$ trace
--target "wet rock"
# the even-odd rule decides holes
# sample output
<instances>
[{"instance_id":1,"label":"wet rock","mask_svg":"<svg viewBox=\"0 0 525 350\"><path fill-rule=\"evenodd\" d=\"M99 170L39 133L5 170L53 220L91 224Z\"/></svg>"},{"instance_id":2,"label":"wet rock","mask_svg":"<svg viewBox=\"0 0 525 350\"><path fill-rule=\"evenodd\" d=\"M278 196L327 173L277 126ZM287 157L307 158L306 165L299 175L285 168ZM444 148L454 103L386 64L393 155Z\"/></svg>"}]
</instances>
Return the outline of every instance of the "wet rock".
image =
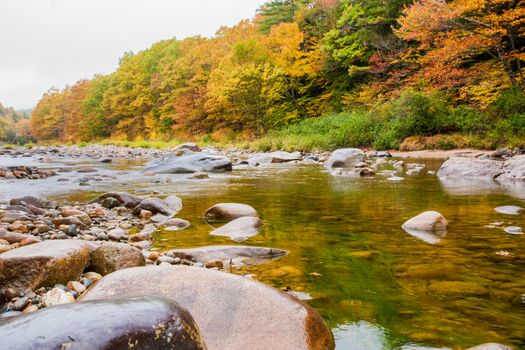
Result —
<instances>
[{"instance_id":1,"label":"wet rock","mask_svg":"<svg viewBox=\"0 0 525 350\"><path fill-rule=\"evenodd\" d=\"M506 205L508 206L503 206L497 207L494 209L495 211L502 214L513 215L519 215L524 209L524 208L516 206L510 205Z\"/></svg>"},{"instance_id":2,"label":"wet rock","mask_svg":"<svg viewBox=\"0 0 525 350\"><path fill-rule=\"evenodd\" d=\"M96 272L102 275L106 275L117 270L133 267L145 265L145 258L140 250L127 244L122 243L104 242L97 248L91 252L91 269Z\"/></svg>"},{"instance_id":3,"label":"wet rock","mask_svg":"<svg viewBox=\"0 0 525 350\"><path fill-rule=\"evenodd\" d=\"M204 153L197 153L182 156L160 162L160 163L151 165L143 170L146 172L150 171L160 174L189 173L200 172L215 172L228 171L232 170L232 164L230 160L223 156Z\"/></svg>"},{"instance_id":4,"label":"wet rock","mask_svg":"<svg viewBox=\"0 0 525 350\"><path fill-rule=\"evenodd\" d=\"M42 298L43 306L48 307L55 306L65 304L74 303L75 299L71 293L67 292L62 289L56 287L45 293Z\"/></svg>"},{"instance_id":5,"label":"wet rock","mask_svg":"<svg viewBox=\"0 0 525 350\"><path fill-rule=\"evenodd\" d=\"M242 242L246 240L250 237L257 235L259 231L259 227L263 226L263 222L259 218L251 216L243 216L245 217L240 217L229 222L223 226L214 230L209 234L217 236L225 236L229 237L234 241L238 242Z\"/></svg>"},{"instance_id":6,"label":"wet rock","mask_svg":"<svg viewBox=\"0 0 525 350\"><path fill-rule=\"evenodd\" d=\"M227 261L234 260L248 260L267 261L279 258L287 254L288 252L280 249L263 247L241 246L234 246L223 245L219 246L207 246L189 249L176 249L166 252L166 254L174 257L178 257L182 259L187 259L196 262L206 263L215 260Z\"/></svg>"},{"instance_id":7,"label":"wet rock","mask_svg":"<svg viewBox=\"0 0 525 350\"><path fill-rule=\"evenodd\" d=\"M504 231L507 233L515 235L522 235L523 233L522 228L517 226L509 226L504 228Z\"/></svg>"},{"instance_id":8,"label":"wet rock","mask_svg":"<svg viewBox=\"0 0 525 350\"><path fill-rule=\"evenodd\" d=\"M11 232L0 228L0 239L2 239L12 244L13 243L19 243L27 239L33 239L40 240L40 238L31 235L15 232Z\"/></svg>"},{"instance_id":9,"label":"wet rock","mask_svg":"<svg viewBox=\"0 0 525 350\"><path fill-rule=\"evenodd\" d=\"M268 286L241 276L200 268L181 266L160 267L148 266L117 271L103 278L80 298L84 301L102 299L118 295L156 295L176 300L191 313L199 325L209 350L272 349L334 349L333 335L315 310L287 294ZM229 322L224 322L226 314Z\"/></svg>"},{"instance_id":10,"label":"wet rock","mask_svg":"<svg viewBox=\"0 0 525 350\"><path fill-rule=\"evenodd\" d=\"M209 177L208 173L204 172L195 172L188 178L193 179L208 179Z\"/></svg>"},{"instance_id":11,"label":"wet rock","mask_svg":"<svg viewBox=\"0 0 525 350\"><path fill-rule=\"evenodd\" d=\"M182 150L189 150L193 152L200 152L201 150L199 146L197 144L193 143L186 143L178 145L172 149L175 151Z\"/></svg>"},{"instance_id":12,"label":"wet rock","mask_svg":"<svg viewBox=\"0 0 525 350\"><path fill-rule=\"evenodd\" d=\"M14 198L10 200L10 204L13 205L20 205L24 206L31 205L38 208L52 208L56 207L56 203L49 201L48 201L31 196L24 196L22 197Z\"/></svg>"},{"instance_id":13,"label":"wet rock","mask_svg":"<svg viewBox=\"0 0 525 350\"><path fill-rule=\"evenodd\" d=\"M32 349L159 349L202 350L206 349L198 327L189 312L172 300L155 297L135 297L133 298L120 298L63 305L26 314L0 323L0 332L2 336L2 350Z\"/></svg>"},{"instance_id":14,"label":"wet rock","mask_svg":"<svg viewBox=\"0 0 525 350\"><path fill-rule=\"evenodd\" d=\"M325 163L325 167L330 168L349 168L353 166L358 163L363 162L364 158L364 152L359 149L353 148L348 148L344 149L339 149L334 151Z\"/></svg>"},{"instance_id":15,"label":"wet rock","mask_svg":"<svg viewBox=\"0 0 525 350\"><path fill-rule=\"evenodd\" d=\"M1 217L1 221L7 223L13 223L17 221L30 221L35 218L34 216L22 211L15 211L11 210L7 211L7 210L2 213L0 213Z\"/></svg>"},{"instance_id":16,"label":"wet rock","mask_svg":"<svg viewBox=\"0 0 525 350\"><path fill-rule=\"evenodd\" d=\"M183 206L182 199L175 195L171 195L165 198L164 197L164 202L168 204L169 207L176 212L182 210Z\"/></svg>"},{"instance_id":17,"label":"wet rock","mask_svg":"<svg viewBox=\"0 0 525 350\"><path fill-rule=\"evenodd\" d=\"M160 223L160 226L164 226L165 230L171 231L175 231L182 230L190 226L192 224L188 221L183 219L177 218L173 218L167 220Z\"/></svg>"},{"instance_id":18,"label":"wet rock","mask_svg":"<svg viewBox=\"0 0 525 350\"><path fill-rule=\"evenodd\" d=\"M402 228L406 230L407 229L425 231L445 230L448 225L448 221L439 213L435 211L426 211L410 219L403 224Z\"/></svg>"},{"instance_id":19,"label":"wet rock","mask_svg":"<svg viewBox=\"0 0 525 350\"><path fill-rule=\"evenodd\" d=\"M501 344L495 343L486 343L480 345L469 348L466 350L512 350L511 348Z\"/></svg>"},{"instance_id":20,"label":"wet rock","mask_svg":"<svg viewBox=\"0 0 525 350\"><path fill-rule=\"evenodd\" d=\"M89 261L90 250L93 248L93 244L89 242L78 240L49 240L16 249L0 254L0 289L5 288L24 289L28 288L33 289L43 286L53 285L59 283L64 284L71 280L78 280Z\"/></svg>"},{"instance_id":21,"label":"wet rock","mask_svg":"<svg viewBox=\"0 0 525 350\"><path fill-rule=\"evenodd\" d=\"M293 152L293 153L282 151L277 151L269 154L271 158L271 163L282 163L294 161L303 159L302 158L302 156L300 152Z\"/></svg>"},{"instance_id":22,"label":"wet rock","mask_svg":"<svg viewBox=\"0 0 525 350\"><path fill-rule=\"evenodd\" d=\"M485 178L494 179L503 173L503 162L489 159L470 158L462 157L453 157L444 162L437 173L437 176L441 178L452 177L456 177L461 178L466 177Z\"/></svg>"},{"instance_id":23,"label":"wet rock","mask_svg":"<svg viewBox=\"0 0 525 350\"><path fill-rule=\"evenodd\" d=\"M124 206L131 209L139 205L143 198L124 192L108 192L88 202L89 203L96 203L103 204L105 199L109 198L113 198L119 202L119 206ZM115 201L110 201L113 203ZM110 204L109 202L105 204Z\"/></svg>"},{"instance_id":24,"label":"wet rock","mask_svg":"<svg viewBox=\"0 0 525 350\"><path fill-rule=\"evenodd\" d=\"M257 217L258 215L257 211L252 207L248 205L244 204L232 203L220 203L213 206L207 210L205 214L205 218L209 220L230 220L246 216Z\"/></svg>"},{"instance_id":25,"label":"wet rock","mask_svg":"<svg viewBox=\"0 0 525 350\"><path fill-rule=\"evenodd\" d=\"M120 206L121 204L117 199L112 197L108 197L103 200L101 204L104 208L111 209Z\"/></svg>"},{"instance_id":26,"label":"wet rock","mask_svg":"<svg viewBox=\"0 0 525 350\"><path fill-rule=\"evenodd\" d=\"M151 197L153 198L147 198L143 200L134 208L133 213L135 215L140 215L141 210L147 210L154 214L158 214L158 213L166 215L172 215L176 213L175 209L170 206L164 201L158 198Z\"/></svg>"}]
</instances>

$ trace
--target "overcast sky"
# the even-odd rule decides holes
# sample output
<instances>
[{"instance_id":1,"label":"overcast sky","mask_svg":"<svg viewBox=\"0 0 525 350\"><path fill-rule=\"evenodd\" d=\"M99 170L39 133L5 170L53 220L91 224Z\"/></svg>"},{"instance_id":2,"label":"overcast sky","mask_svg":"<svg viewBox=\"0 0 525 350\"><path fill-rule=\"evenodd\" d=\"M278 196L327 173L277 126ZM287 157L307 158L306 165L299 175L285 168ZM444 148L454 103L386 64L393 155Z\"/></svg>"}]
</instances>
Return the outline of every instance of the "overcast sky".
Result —
<instances>
[{"instance_id":1,"label":"overcast sky","mask_svg":"<svg viewBox=\"0 0 525 350\"><path fill-rule=\"evenodd\" d=\"M233 25L242 19L253 17L255 11L265 0L58 0L0 0L0 104L17 108L33 107L45 91L52 87L62 88L84 78L91 78L94 74L111 72L117 67L118 59L127 51L137 52L160 40L175 37L179 39L195 35L212 36L221 25Z\"/></svg>"}]
</instances>

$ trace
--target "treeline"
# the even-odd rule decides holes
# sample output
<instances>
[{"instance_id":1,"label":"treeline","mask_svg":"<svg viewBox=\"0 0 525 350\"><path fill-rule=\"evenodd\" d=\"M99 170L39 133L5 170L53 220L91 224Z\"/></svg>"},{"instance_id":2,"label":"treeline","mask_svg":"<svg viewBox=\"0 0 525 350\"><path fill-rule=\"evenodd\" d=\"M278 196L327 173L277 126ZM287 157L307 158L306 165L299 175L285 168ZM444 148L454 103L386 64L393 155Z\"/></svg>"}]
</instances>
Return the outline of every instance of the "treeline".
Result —
<instances>
[{"instance_id":1,"label":"treeline","mask_svg":"<svg viewBox=\"0 0 525 350\"><path fill-rule=\"evenodd\" d=\"M0 143L19 144L25 144L34 140L31 134L30 113L26 111L17 111L12 108L4 107L0 102Z\"/></svg>"},{"instance_id":2,"label":"treeline","mask_svg":"<svg viewBox=\"0 0 525 350\"><path fill-rule=\"evenodd\" d=\"M397 146L401 138L414 135L430 135L437 132L470 132L470 126L487 132L489 123L509 124L509 130L525 131L525 115L523 93L523 65L525 61L525 0L327 0L274 0L262 6L252 21L243 21L231 28L221 28L213 38L194 37L181 40L172 39L159 42L143 52L124 54L116 72L80 82L61 91L51 90L43 96L32 115L32 133L38 140L87 141L109 138L133 140L146 139L194 138L203 134L214 140L261 137L273 130L291 130L288 125L310 123L310 119L351 110L368 112L367 122L383 125L381 147ZM375 143L377 139L368 139L359 143Z\"/></svg>"}]
</instances>

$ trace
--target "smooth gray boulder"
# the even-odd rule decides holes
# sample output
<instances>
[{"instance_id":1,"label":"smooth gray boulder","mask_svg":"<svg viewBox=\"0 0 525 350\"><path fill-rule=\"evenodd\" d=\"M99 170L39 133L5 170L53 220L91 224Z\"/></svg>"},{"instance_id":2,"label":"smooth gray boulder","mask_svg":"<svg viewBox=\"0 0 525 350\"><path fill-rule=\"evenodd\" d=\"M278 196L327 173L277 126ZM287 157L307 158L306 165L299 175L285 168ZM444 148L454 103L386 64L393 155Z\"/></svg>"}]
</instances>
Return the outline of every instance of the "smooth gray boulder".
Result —
<instances>
[{"instance_id":1,"label":"smooth gray boulder","mask_svg":"<svg viewBox=\"0 0 525 350\"><path fill-rule=\"evenodd\" d=\"M497 179L502 181L506 180L525 181L525 155L519 155L511 158L503 163L503 173Z\"/></svg>"},{"instance_id":2,"label":"smooth gray boulder","mask_svg":"<svg viewBox=\"0 0 525 350\"><path fill-rule=\"evenodd\" d=\"M232 170L232 162L225 156L203 153L196 153L194 154L182 155L182 156L165 160L159 163L153 164L145 168L143 172L153 172L159 174L193 173L196 172L219 172Z\"/></svg>"},{"instance_id":3,"label":"smooth gray boulder","mask_svg":"<svg viewBox=\"0 0 525 350\"><path fill-rule=\"evenodd\" d=\"M519 215L524 209L524 208L517 206L512 205L508 205L506 206L500 206L495 208L494 210L498 213L509 215Z\"/></svg>"},{"instance_id":4,"label":"smooth gray boulder","mask_svg":"<svg viewBox=\"0 0 525 350\"><path fill-rule=\"evenodd\" d=\"M209 234L217 236L223 236L230 237L233 241L240 242L246 241L249 237L253 237L259 233L259 228L263 226L263 222L257 217L251 216L243 216L245 217L240 217L229 222L223 226L214 230Z\"/></svg>"},{"instance_id":5,"label":"smooth gray boulder","mask_svg":"<svg viewBox=\"0 0 525 350\"><path fill-rule=\"evenodd\" d=\"M364 161L365 154L362 150L354 148L346 148L344 149L338 149L332 152L332 153L328 159L325 163L325 167L330 168L343 168L352 167L357 164Z\"/></svg>"},{"instance_id":6,"label":"smooth gray boulder","mask_svg":"<svg viewBox=\"0 0 525 350\"><path fill-rule=\"evenodd\" d=\"M205 213L205 218L209 220L230 220L245 216L257 217L258 215L257 211L252 207L246 204L234 203L218 203L208 209Z\"/></svg>"},{"instance_id":7,"label":"smooth gray boulder","mask_svg":"<svg viewBox=\"0 0 525 350\"><path fill-rule=\"evenodd\" d=\"M503 166L503 162L495 160L463 157L453 157L444 162L437 173L438 178L454 177L452 178L483 178L494 179L499 176L504 172L502 168Z\"/></svg>"},{"instance_id":8,"label":"smooth gray boulder","mask_svg":"<svg viewBox=\"0 0 525 350\"><path fill-rule=\"evenodd\" d=\"M443 215L435 211L426 211L408 220L402 225L402 229L409 234L430 244L437 244L447 233L448 222Z\"/></svg>"},{"instance_id":9,"label":"smooth gray boulder","mask_svg":"<svg viewBox=\"0 0 525 350\"><path fill-rule=\"evenodd\" d=\"M210 261L217 260L227 261L231 260L242 261L247 259L261 261L268 261L280 258L288 253L287 251L274 248L247 246L237 246L221 245L219 246L209 246L187 249L174 249L166 252L167 255L173 257L178 257L182 259L187 259L194 262L200 262L204 264Z\"/></svg>"},{"instance_id":10,"label":"smooth gray boulder","mask_svg":"<svg viewBox=\"0 0 525 350\"><path fill-rule=\"evenodd\" d=\"M104 300L88 301L51 307L0 321L1 348L5 350L74 349L159 349L205 350L206 348L199 329L190 313L174 301L167 298L145 296L141 297L116 298Z\"/></svg>"},{"instance_id":11,"label":"smooth gray boulder","mask_svg":"<svg viewBox=\"0 0 525 350\"><path fill-rule=\"evenodd\" d=\"M151 197L152 198L147 198L141 201L133 210L133 215L140 215L141 210L146 210L151 212L153 214L161 214L169 216L173 215L177 212L176 208L171 206L166 202L159 198Z\"/></svg>"},{"instance_id":12,"label":"smooth gray boulder","mask_svg":"<svg viewBox=\"0 0 525 350\"><path fill-rule=\"evenodd\" d=\"M466 350L513 350L509 347L501 344L495 343L486 343L480 345L469 348Z\"/></svg>"},{"instance_id":13,"label":"smooth gray boulder","mask_svg":"<svg viewBox=\"0 0 525 350\"><path fill-rule=\"evenodd\" d=\"M149 295L165 297L175 300L190 312L199 326L209 350L249 350L283 349L326 350L334 349L334 341L331 331L314 309L286 293L248 278L224 272L188 266L147 266L116 271L100 280L78 299L85 301L104 299L115 296Z\"/></svg>"}]
</instances>

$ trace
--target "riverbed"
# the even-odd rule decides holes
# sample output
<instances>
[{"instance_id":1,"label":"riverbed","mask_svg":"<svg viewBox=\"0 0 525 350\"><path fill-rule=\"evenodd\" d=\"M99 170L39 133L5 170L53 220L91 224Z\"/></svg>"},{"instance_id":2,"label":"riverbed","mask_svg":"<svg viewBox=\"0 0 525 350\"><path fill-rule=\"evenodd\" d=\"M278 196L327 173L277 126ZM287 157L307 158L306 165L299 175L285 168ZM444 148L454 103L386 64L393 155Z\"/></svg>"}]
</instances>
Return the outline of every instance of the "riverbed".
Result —
<instances>
[{"instance_id":1,"label":"riverbed","mask_svg":"<svg viewBox=\"0 0 525 350\"><path fill-rule=\"evenodd\" d=\"M258 234L241 244L288 249L288 256L263 264L255 264L233 269L233 273L247 275L280 289L293 292L315 308L334 331L338 350L443 348L458 349L488 342L498 342L518 349L525 346L525 235L510 235L502 229L507 226L525 226L525 215L506 215L497 213L493 208L504 205L525 206L525 191L522 185L500 186L494 183L442 182L432 172L438 169L443 159L418 159L414 161L427 165L424 173L394 183L383 176L360 178L332 175L319 164L275 164L258 166L236 166L231 173L210 174L210 179L192 180L186 174L145 176L141 173L145 160L116 160L109 164L83 158L47 160L44 164L35 157L18 158L0 157L1 165L35 165L63 171L56 176L43 180L5 180L0 182L0 202L19 195L43 196L61 202L83 202L107 191L125 191L141 195L176 195L183 199L183 209L176 216L191 221L191 227L180 232L156 231L152 249L163 250L222 244L237 244L228 238L209 235L213 228L202 218L206 209L219 202L246 203L256 208L265 225ZM435 237L416 237L400 229L404 221L426 210L437 210L449 220L448 233ZM81 178L91 175L75 171L87 167L95 167L97 180L83 182Z\"/></svg>"}]
</instances>

